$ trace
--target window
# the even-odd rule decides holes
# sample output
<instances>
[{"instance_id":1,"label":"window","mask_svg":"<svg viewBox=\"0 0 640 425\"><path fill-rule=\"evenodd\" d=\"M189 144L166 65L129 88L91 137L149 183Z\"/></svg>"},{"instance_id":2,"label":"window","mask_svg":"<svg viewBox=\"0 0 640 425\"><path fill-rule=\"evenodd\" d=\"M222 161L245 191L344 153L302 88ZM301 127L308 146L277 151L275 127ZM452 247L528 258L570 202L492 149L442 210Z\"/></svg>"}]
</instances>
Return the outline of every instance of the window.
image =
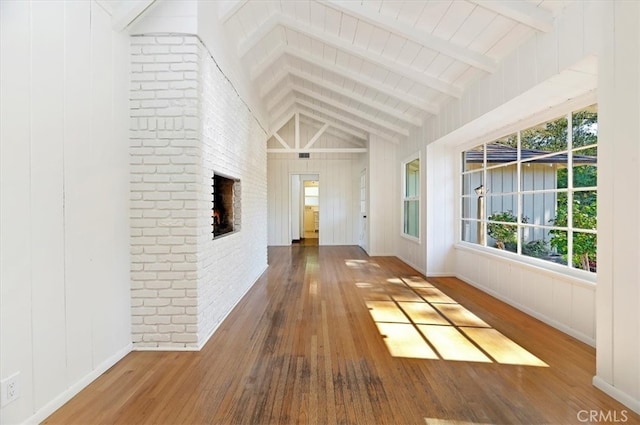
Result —
<instances>
[{"instance_id":1,"label":"window","mask_svg":"<svg viewBox=\"0 0 640 425\"><path fill-rule=\"evenodd\" d=\"M220 236L238 231L240 230L240 180L226 177L215 173L213 177L212 190L213 201L212 212L212 232L214 238Z\"/></svg>"},{"instance_id":2,"label":"window","mask_svg":"<svg viewBox=\"0 0 640 425\"><path fill-rule=\"evenodd\" d=\"M420 159L415 157L409 161L404 163L403 172L403 234L413 238L419 239L420 231L419 225L420 211Z\"/></svg>"},{"instance_id":3,"label":"window","mask_svg":"<svg viewBox=\"0 0 640 425\"><path fill-rule=\"evenodd\" d=\"M461 240L591 272L596 272L597 210L597 106L593 105L532 127L523 129L498 140L492 141L462 152L461 193Z\"/></svg>"},{"instance_id":4,"label":"window","mask_svg":"<svg viewBox=\"0 0 640 425\"><path fill-rule=\"evenodd\" d=\"M317 182L312 182L312 184L316 184L316 186L305 186L304 188L305 200L304 204L310 206L319 206L319 187L317 186Z\"/></svg>"}]
</instances>

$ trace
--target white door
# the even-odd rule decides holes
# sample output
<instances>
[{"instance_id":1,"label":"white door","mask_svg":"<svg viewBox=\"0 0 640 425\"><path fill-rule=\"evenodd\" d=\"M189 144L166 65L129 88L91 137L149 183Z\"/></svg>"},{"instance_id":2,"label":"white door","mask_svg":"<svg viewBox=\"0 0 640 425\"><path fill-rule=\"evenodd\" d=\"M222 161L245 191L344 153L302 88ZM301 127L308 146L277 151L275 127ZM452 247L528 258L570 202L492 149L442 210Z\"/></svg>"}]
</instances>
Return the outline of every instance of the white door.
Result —
<instances>
[{"instance_id":1,"label":"white door","mask_svg":"<svg viewBox=\"0 0 640 425\"><path fill-rule=\"evenodd\" d=\"M366 169L361 171L360 180L360 225L359 242L359 246L366 250L367 250L367 199L366 192L367 194L366 177Z\"/></svg>"}]
</instances>

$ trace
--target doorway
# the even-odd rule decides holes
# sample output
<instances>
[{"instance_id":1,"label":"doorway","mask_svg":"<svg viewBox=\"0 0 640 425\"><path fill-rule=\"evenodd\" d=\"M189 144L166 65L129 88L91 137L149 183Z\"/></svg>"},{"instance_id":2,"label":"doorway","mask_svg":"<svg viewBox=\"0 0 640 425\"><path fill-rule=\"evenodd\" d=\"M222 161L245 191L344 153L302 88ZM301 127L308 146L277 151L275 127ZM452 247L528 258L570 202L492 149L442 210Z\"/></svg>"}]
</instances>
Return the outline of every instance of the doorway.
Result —
<instances>
[{"instance_id":1,"label":"doorway","mask_svg":"<svg viewBox=\"0 0 640 425\"><path fill-rule=\"evenodd\" d=\"M318 180L305 180L303 184L304 192L304 208L303 231L303 239L319 239L319 184Z\"/></svg>"},{"instance_id":2,"label":"doorway","mask_svg":"<svg viewBox=\"0 0 640 425\"><path fill-rule=\"evenodd\" d=\"M299 243L305 245L318 245L320 238L320 187L318 174L291 174L291 181L290 212L290 220L291 226L290 230L292 243Z\"/></svg>"},{"instance_id":3,"label":"doorway","mask_svg":"<svg viewBox=\"0 0 640 425\"><path fill-rule=\"evenodd\" d=\"M359 197L360 211L359 218L360 222L359 241L359 246L367 252L368 246L367 229L367 186L366 169L363 169L360 174Z\"/></svg>"}]
</instances>

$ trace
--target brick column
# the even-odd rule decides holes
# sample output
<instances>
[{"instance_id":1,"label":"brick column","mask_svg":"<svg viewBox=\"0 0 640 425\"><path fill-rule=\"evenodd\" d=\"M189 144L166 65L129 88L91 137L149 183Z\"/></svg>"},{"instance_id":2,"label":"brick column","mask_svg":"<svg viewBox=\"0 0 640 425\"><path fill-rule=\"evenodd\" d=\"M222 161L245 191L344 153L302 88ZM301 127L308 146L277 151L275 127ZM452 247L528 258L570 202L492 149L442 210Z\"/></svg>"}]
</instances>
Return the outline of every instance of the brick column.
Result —
<instances>
[{"instance_id":1,"label":"brick column","mask_svg":"<svg viewBox=\"0 0 640 425\"><path fill-rule=\"evenodd\" d=\"M139 36L131 38L130 141L131 198L130 209L131 231L131 264L132 326L134 347L147 349L160 348L176 349L197 347L198 340L197 283L197 187L201 180L199 98L199 42L195 36Z\"/></svg>"}]
</instances>

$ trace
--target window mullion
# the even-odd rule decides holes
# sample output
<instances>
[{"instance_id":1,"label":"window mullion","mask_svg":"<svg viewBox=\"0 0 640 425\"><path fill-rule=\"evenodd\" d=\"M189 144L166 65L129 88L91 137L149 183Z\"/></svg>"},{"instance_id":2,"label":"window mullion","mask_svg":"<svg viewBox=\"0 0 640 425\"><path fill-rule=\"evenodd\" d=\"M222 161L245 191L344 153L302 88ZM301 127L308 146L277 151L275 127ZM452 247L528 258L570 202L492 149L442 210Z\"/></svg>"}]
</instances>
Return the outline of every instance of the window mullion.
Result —
<instances>
[{"instance_id":1,"label":"window mullion","mask_svg":"<svg viewBox=\"0 0 640 425\"><path fill-rule=\"evenodd\" d=\"M573 181L573 129L572 112L569 112L567 116L567 148L568 146L567 160L567 209L567 265L572 268L574 267L573 262Z\"/></svg>"},{"instance_id":2,"label":"window mullion","mask_svg":"<svg viewBox=\"0 0 640 425\"><path fill-rule=\"evenodd\" d=\"M487 196L488 192L487 179L487 150L488 144L485 142L483 152L483 171L482 184L484 187L482 195L482 202L479 202L478 208L482 208L481 216L481 221L479 224L482 228L481 238L477 243L483 246L487 246L487 233L488 229L487 224L487 218L488 216L486 212L487 204Z\"/></svg>"},{"instance_id":3,"label":"window mullion","mask_svg":"<svg viewBox=\"0 0 640 425\"><path fill-rule=\"evenodd\" d=\"M517 162L516 173L517 195L517 202L516 200L517 208L516 214L517 222L517 239L516 243L517 249L517 254L522 254L522 248L521 243L523 238L523 234L524 230L522 226L522 208L523 210L521 191L522 191L521 172L522 163L521 160L521 133L519 130L517 133Z\"/></svg>"}]
</instances>

